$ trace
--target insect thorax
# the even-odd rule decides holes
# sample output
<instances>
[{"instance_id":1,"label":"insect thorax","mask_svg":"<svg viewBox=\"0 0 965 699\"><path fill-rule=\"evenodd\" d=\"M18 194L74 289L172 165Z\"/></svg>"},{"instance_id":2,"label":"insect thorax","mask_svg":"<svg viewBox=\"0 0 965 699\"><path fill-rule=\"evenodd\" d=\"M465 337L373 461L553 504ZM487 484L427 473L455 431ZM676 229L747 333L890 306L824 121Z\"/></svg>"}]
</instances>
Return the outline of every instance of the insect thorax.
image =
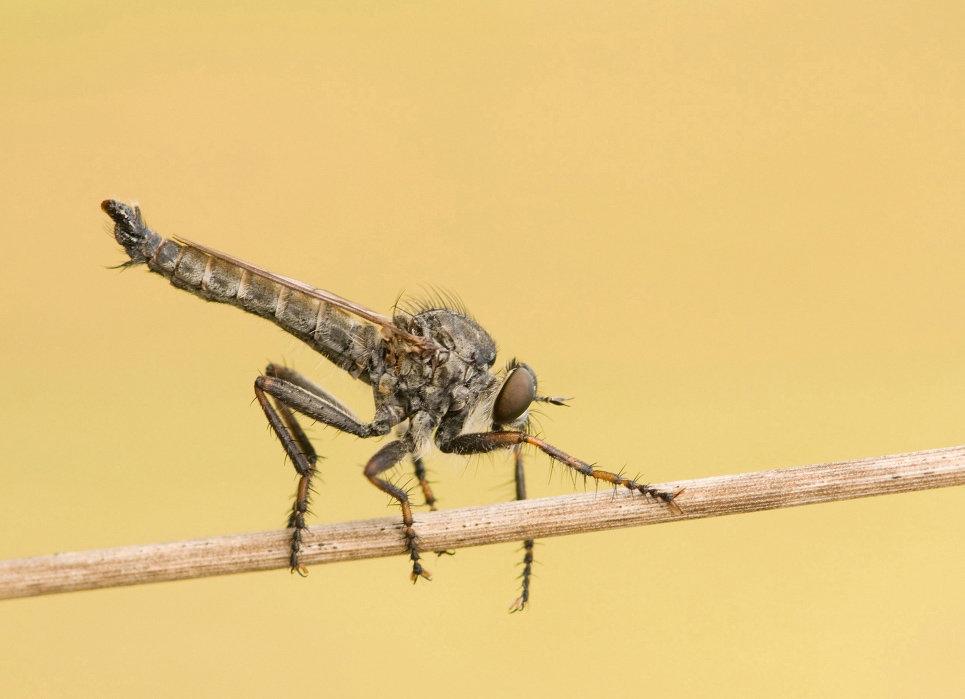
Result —
<instances>
[{"instance_id":1,"label":"insect thorax","mask_svg":"<svg viewBox=\"0 0 965 699\"><path fill-rule=\"evenodd\" d=\"M421 421L428 427L437 424L446 414L460 411L471 412L482 402L491 400L498 382L489 371L495 361L496 347L492 337L477 323L463 314L447 309L428 309L413 315L397 314L392 320L399 328L416 336L432 340L440 349L424 352L415 351L400 338L387 338L385 345L383 370L375 383L374 390L377 409L392 411L400 422L422 413Z\"/></svg>"}]
</instances>

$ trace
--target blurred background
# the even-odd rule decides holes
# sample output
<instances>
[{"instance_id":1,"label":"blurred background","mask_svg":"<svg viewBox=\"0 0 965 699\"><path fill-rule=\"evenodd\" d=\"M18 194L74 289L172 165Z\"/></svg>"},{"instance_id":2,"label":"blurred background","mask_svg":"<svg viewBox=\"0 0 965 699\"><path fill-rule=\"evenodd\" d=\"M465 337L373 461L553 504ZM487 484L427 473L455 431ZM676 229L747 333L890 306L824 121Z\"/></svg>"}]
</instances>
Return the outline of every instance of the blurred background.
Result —
<instances>
[{"instance_id":1,"label":"blurred background","mask_svg":"<svg viewBox=\"0 0 965 699\"><path fill-rule=\"evenodd\" d=\"M270 324L226 307L204 304L143 270L109 270L126 259L106 231L101 199L136 200L161 235L183 235L382 311L433 286L455 292L500 344L500 363L515 355L535 367L545 393L575 397L570 408L544 409L545 438L579 457L658 482L952 446L965 442L965 238L962 3L341 2L265 4L236 1L132 6L122 2L7 3L0 13L0 223L3 245L0 357L6 370L0 414L0 559L281 528L296 481L252 396L252 381L269 361L284 361L314 377L368 418L370 393ZM965 490L953 489L542 541L530 610L510 616L522 554L515 544L472 549L429 563L434 582L411 586L404 558L316 567L305 581L282 571L0 602L0 678L9 697L374 695L577 696L648 692L677 696L948 696L961 690L965 612ZM360 473L377 444L311 429L323 462L315 523L397 514ZM466 460L435 455L428 464L442 508L512 499L510 456ZM533 497L583 489L533 453L527 467Z\"/></svg>"}]
</instances>

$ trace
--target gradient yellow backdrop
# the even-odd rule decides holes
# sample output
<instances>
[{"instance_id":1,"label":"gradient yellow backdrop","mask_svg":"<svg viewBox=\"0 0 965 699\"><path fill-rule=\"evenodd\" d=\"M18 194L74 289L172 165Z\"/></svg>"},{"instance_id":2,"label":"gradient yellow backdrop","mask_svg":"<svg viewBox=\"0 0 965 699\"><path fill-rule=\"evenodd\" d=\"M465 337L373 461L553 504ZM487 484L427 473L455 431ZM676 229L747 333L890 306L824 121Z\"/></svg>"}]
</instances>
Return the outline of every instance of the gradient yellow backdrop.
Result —
<instances>
[{"instance_id":1,"label":"gradient yellow backdrop","mask_svg":"<svg viewBox=\"0 0 965 699\"><path fill-rule=\"evenodd\" d=\"M399 295L433 285L455 291L498 340L502 360L516 355L536 368L548 394L575 396L571 409L548 409L543 425L548 441L585 459L664 481L950 446L965 442L965 177L965 12L960 2L760 3L172 3L135 11L129 3L35 2L0 7L0 319L4 388L0 405L0 559L281 527L295 480L252 397L251 382L266 362L285 360L323 382L365 416L371 414L368 393L268 323L188 296L142 270L110 271L124 256L104 231L103 197L137 200L160 234L186 236L384 311ZM951 696L961 692L965 618L965 491L948 490L543 541L530 610L509 616L521 554L509 544L430 561L434 582L412 587L402 558L314 568L306 581L282 571L0 603L0 695L6 697L389 696ZM376 445L312 429L324 462L315 522L367 518L396 513L359 472ZM509 458L465 460L436 457L429 463L444 508L511 498ZM533 496L572 492L573 483L532 454L528 473Z\"/></svg>"}]
</instances>

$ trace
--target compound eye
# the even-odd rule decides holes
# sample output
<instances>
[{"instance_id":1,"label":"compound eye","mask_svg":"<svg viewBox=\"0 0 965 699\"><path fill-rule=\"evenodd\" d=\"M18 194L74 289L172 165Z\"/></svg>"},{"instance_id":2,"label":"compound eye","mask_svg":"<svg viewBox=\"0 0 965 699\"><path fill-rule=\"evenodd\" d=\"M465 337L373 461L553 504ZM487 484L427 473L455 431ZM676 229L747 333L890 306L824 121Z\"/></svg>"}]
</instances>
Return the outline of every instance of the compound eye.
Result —
<instances>
[{"instance_id":1,"label":"compound eye","mask_svg":"<svg viewBox=\"0 0 965 699\"><path fill-rule=\"evenodd\" d=\"M495 400L492 413L492 422L500 425L512 423L524 414L535 397L536 393L536 377L532 370L526 365L520 364L511 370L507 376Z\"/></svg>"}]
</instances>

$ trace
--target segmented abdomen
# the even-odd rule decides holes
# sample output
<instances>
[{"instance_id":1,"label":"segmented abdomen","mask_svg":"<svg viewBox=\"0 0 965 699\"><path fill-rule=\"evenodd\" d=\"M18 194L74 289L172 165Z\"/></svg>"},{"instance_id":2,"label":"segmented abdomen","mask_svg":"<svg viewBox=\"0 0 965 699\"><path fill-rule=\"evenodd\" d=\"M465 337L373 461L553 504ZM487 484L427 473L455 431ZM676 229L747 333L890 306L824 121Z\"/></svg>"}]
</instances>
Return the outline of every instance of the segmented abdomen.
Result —
<instances>
[{"instance_id":1,"label":"segmented abdomen","mask_svg":"<svg viewBox=\"0 0 965 699\"><path fill-rule=\"evenodd\" d=\"M152 270L170 278L172 284L211 301L227 303L270 320L317 350L338 366L363 379L367 379L367 359L379 334L374 326L358 321L340 308L274 281L188 245L165 239L147 262Z\"/></svg>"},{"instance_id":2,"label":"segmented abdomen","mask_svg":"<svg viewBox=\"0 0 965 699\"><path fill-rule=\"evenodd\" d=\"M268 319L314 348L339 367L367 382L371 382L368 369L368 359L377 353L380 336L377 326L357 319L342 309L296 288L290 288L280 281L260 276L257 269L198 248L187 242L163 239L143 223L139 209L111 200L102 203L102 208L115 222L115 237L131 258L130 264L146 263L151 270L168 278L173 285L210 301L226 303Z\"/></svg>"}]
</instances>

